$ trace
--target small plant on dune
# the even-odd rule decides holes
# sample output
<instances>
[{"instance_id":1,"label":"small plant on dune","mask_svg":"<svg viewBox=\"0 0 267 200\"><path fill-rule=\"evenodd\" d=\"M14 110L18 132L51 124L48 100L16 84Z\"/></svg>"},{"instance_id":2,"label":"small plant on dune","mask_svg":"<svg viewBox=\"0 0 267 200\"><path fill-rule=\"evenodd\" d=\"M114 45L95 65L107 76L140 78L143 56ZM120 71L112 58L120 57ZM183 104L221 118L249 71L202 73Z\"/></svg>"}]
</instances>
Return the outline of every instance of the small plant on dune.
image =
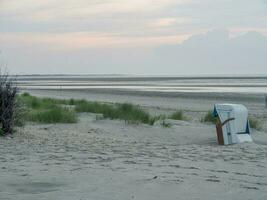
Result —
<instances>
[{"instance_id":1,"label":"small plant on dune","mask_svg":"<svg viewBox=\"0 0 267 200\"><path fill-rule=\"evenodd\" d=\"M108 112L113 109L113 106L108 104L105 104L97 102L91 102L84 100L76 100L74 103L74 104L76 107L76 111L79 112L84 112L97 113L102 114L106 112Z\"/></svg>"},{"instance_id":2,"label":"small plant on dune","mask_svg":"<svg viewBox=\"0 0 267 200\"><path fill-rule=\"evenodd\" d=\"M180 111L177 111L173 113L169 116L170 119L177 120L186 120L187 119L184 115L183 111L179 110Z\"/></svg>"},{"instance_id":3,"label":"small plant on dune","mask_svg":"<svg viewBox=\"0 0 267 200\"><path fill-rule=\"evenodd\" d=\"M201 122L207 123L205 122L216 124L218 122L218 118L216 116L215 118L212 111L210 111L206 113L201 120Z\"/></svg>"},{"instance_id":4,"label":"small plant on dune","mask_svg":"<svg viewBox=\"0 0 267 200\"><path fill-rule=\"evenodd\" d=\"M150 124L154 123L149 114L141 109L140 107L132 104L125 103L123 104L119 104L115 105L112 109L105 110L103 113L103 116L107 118L114 119L121 119L126 121L124 122L133 123L141 123Z\"/></svg>"},{"instance_id":5,"label":"small plant on dune","mask_svg":"<svg viewBox=\"0 0 267 200\"><path fill-rule=\"evenodd\" d=\"M120 104L115 107L114 112L115 113L109 113L112 115L108 116L115 119L124 119L125 121L132 122L140 122L146 124L150 124L150 116L147 112L143 111L140 107L132 104L124 103L125 104Z\"/></svg>"},{"instance_id":6,"label":"small plant on dune","mask_svg":"<svg viewBox=\"0 0 267 200\"><path fill-rule=\"evenodd\" d=\"M261 121L253 117L249 117L249 123L251 128L253 128L257 130L262 130L263 125Z\"/></svg>"}]
</instances>

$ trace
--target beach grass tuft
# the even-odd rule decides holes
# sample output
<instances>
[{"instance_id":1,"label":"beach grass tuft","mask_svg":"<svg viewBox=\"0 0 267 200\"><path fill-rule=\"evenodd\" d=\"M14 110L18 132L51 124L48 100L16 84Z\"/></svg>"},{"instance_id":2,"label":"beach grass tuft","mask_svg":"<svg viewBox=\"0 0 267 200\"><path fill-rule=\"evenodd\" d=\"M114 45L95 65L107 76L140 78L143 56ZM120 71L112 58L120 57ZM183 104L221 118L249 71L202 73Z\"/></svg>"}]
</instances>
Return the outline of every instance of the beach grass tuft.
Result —
<instances>
[{"instance_id":1,"label":"beach grass tuft","mask_svg":"<svg viewBox=\"0 0 267 200\"><path fill-rule=\"evenodd\" d=\"M91 113L104 114L106 112L110 112L113 108L113 106L109 104L107 104L96 102L92 102L84 100L77 100L73 102L73 103L77 112L87 112Z\"/></svg>"},{"instance_id":2,"label":"beach grass tuft","mask_svg":"<svg viewBox=\"0 0 267 200\"><path fill-rule=\"evenodd\" d=\"M263 126L262 122L259 120L253 117L249 117L249 123L251 128L253 128L257 130L262 130Z\"/></svg>"},{"instance_id":3,"label":"beach grass tuft","mask_svg":"<svg viewBox=\"0 0 267 200\"><path fill-rule=\"evenodd\" d=\"M26 107L27 111L25 115L26 120L34 122L45 123L73 123L77 122L77 116L76 112L65 106L69 105L69 101L65 100L56 99L48 98L39 98L31 95L27 93L24 93L18 97L18 101Z\"/></svg>"},{"instance_id":4,"label":"beach grass tuft","mask_svg":"<svg viewBox=\"0 0 267 200\"><path fill-rule=\"evenodd\" d=\"M27 118L29 121L43 123L76 123L77 121L77 117L76 112L70 109L56 106L52 108L47 110L33 110L28 113Z\"/></svg>"},{"instance_id":5,"label":"beach grass tuft","mask_svg":"<svg viewBox=\"0 0 267 200\"><path fill-rule=\"evenodd\" d=\"M218 118L213 116L213 112L211 111L207 112L201 119L201 122L206 123L211 123L216 124L218 120Z\"/></svg>"},{"instance_id":6,"label":"beach grass tuft","mask_svg":"<svg viewBox=\"0 0 267 200\"><path fill-rule=\"evenodd\" d=\"M125 122L130 123L141 123L153 125L155 121L155 119L149 115L150 114L146 112L139 107L139 106L127 103L121 104L108 104L96 102L90 102L85 100L75 101L76 111L79 112L88 112L92 113L103 114L103 118L116 119L125 120Z\"/></svg>"},{"instance_id":7,"label":"beach grass tuft","mask_svg":"<svg viewBox=\"0 0 267 200\"><path fill-rule=\"evenodd\" d=\"M186 116L185 118L183 111L179 110L180 111L177 111L173 113L169 116L170 119L177 120L186 120Z\"/></svg>"},{"instance_id":8,"label":"beach grass tuft","mask_svg":"<svg viewBox=\"0 0 267 200\"><path fill-rule=\"evenodd\" d=\"M153 125L154 123L154 118L149 115L148 113L143 110L138 106L132 104L126 103L122 104L118 104L113 108L113 112L108 112L104 113L104 118L105 116L112 119L121 119L131 123L141 123Z\"/></svg>"},{"instance_id":9,"label":"beach grass tuft","mask_svg":"<svg viewBox=\"0 0 267 200\"><path fill-rule=\"evenodd\" d=\"M26 106L31 109L49 109L54 107L59 104L66 105L70 104L69 103L69 101L65 100L58 99L46 98L40 98L33 96L24 93L18 97L19 101L23 103Z\"/></svg>"}]
</instances>

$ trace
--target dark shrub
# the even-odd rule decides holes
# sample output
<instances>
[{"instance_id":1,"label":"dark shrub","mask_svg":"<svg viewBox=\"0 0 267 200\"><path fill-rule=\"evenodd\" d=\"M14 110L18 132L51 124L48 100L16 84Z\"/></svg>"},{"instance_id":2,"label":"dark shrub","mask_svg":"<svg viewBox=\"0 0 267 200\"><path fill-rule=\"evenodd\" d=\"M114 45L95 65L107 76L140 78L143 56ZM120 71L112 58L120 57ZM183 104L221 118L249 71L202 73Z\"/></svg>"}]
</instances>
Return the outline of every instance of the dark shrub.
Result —
<instances>
[{"instance_id":1,"label":"dark shrub","mask_svg":"<svg viewBox=\"0 0 267 200\"><path fill-rule=\"evenodd\" d=\"M13 131L15 119L15 113L19 106L18 101L17 103L16 98L18 91L18 89L16 85L15 86L15 81L11 77L6 74L1 74L0 72L0 117L1 131L3 135L11 134Z\"/></svg>"}]
</instances>

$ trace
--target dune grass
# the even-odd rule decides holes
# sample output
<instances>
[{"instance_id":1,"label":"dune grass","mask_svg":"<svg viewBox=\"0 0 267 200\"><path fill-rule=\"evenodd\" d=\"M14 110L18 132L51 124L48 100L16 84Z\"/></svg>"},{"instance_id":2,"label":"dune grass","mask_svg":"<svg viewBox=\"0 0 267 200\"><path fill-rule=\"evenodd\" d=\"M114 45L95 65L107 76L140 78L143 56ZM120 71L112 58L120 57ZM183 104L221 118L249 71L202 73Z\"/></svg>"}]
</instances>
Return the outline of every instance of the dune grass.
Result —
<instances>
[{"instance_id":1,"label":"dune grass","mask_svg":"<svg viewBox=\"0 0 267 200\"><path fill-rule=\"evenodd\" d=\"M214 112L210 111L208 112L201 118L201 122L205 123L209 123L216 124L218 120L218 118L213 116L213 113Z\"/></svg>"},{"instance_id":2,"label":"dune grass","mask_svg":"<svg viewBox=\"0 0 267 200\"><path fill-rule=\"evenodd\" d=\"M48 98L41 98L29 95L28 93L24 93L18 97L20 101L24 104L29 108L34 109L47 109L52 108L56 105L62 104L63 105L70 105L71 100L58 99Z\"/></svg>"},{"instance_id":3,"label":"dune grass","mask_svg":"<svg viewBox=\"0 0 267 200\"><path fill-rule=\"evenodd\" d=\"M27 116L27 120L34 122L45 123L76 123L77 121L77 116L75 111L69 109L56 106L52 108L47 110L34 110L29 112Z\"/></svg>"},{"instance_id":4,"label":"dune grass","mask_svg":"<svg viewBox=\"0 0 267 200\"><path fill-rule=\"evenodd\" d=\"M125 103L126 104L119 104L115 106L114 112L108 113L104 113L104 118L105 116L105 115L110 118L110 117L116 119L123 119L129 122L139 122L147 124L153 125L155 121L155 118L150 116L147 112L143 111L139 106L134 105Z\"/></svg>"},{"instance_id":5,"label":"dune grass","mask_svg":"<svg viewBox=\"0 0 267 200\"><path fill-rule=\"evenodd\" d=\"M183 111L179 110L180 111L177 111L173 113L168 117L169 119L178 120L186 120L186 116L185 118Z\"/></svg>"},{"instance_id":6,"label":"dune grass","mask_svg":"<svg viewBox=\"0 0 267 200\"><path fill-rule=\"evenodd\" d=\"M251 128L253 128L257 130L262 130L263 126L262 122L259 120L253 117L249 117L249 123Z\"/></svg>"},{"instance_id":7,"label":"dune grass","mask_svg":"<svg viewBox=\"0 0 267 200\"><path fill-rule=\"evenodd\" d=\"M140 108L139 106L127 103L121 104L109 104L96 102L92 102L84 100L76 100L72 99L68 100L64 100L48 98L40 98L32 96L27 93L23 93L23 94L19 96L20 101L29 109L27 120L44 123L73 123L77 121L76 113L86 112L99 114L103 114L104 118L125 120L125 122L130 123L142 123L146 124L153 125L157 118L152 116L148 113ZM64 106L74 106L75 110L64 108Z\"/></svg>"},{"instance_id":8,"label":"dune grass","mask_svg":"<svg viewBox=\"0 0 267 200\"><path fill-rule=\"evenodd\" d=\"M76 112L74 111L69 108L64 107L61 105L69 105L69 101L67 100L63 100L48 98L40 98L32 96L27 93L24 93L18 97L18 100L26 107L27 111L25 115L25 119L28 121L43 123L76 123L78 118Z\"/></svg>"},{"instance_id":9,"label":"dune grass","mask_svg":"<svg viewBox=\"0 0 267 200\"><path fill-rule=\"evenodd\" d=\"M107 104L96 102L92 102L84 100L75 100L72 102L74 106L75 104L75 110L78 112L86 112L93 113L104 114L105 112L109 112L113 109L113 105Z\"/></svg>"},{"instance_id":10,"label":"dune grass","mask_svg":"<svg viewBox=\"0 0 267 200\"><path fill-rule=\"evenodd\" d=\"M150 114L141 109L139 106L127 103L121 104L107 104L95 102L91 102L83 100L79 100L81 101L75 101L74 103L76 107L76 111L79 112L86 112L102 114L104 118L115 119L125 120L125 122L132 123L141 123L153 125L155 121L154 117L150 116Z\"/></svg>"}]
</instances>

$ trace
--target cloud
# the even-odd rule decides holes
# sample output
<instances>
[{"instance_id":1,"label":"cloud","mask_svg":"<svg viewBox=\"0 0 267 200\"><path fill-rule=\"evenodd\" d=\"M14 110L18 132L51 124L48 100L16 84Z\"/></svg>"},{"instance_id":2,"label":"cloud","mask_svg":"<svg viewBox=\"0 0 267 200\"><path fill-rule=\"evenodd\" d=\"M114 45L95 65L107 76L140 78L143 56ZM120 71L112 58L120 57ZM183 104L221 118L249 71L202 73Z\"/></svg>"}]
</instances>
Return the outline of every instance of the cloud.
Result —
<instances>
[{"instance_id":1,"label":"cloud","mask_svg":"<svg viewBox=\"0 0 267 200\"><path fill-rule=\"evenodd\" d=\"M243 34L245 34L249 32L254 32L261 33L263 35L267 36L267 28L263 28L247 27L234 27L229 29L230 35L230 37L234 37L239 36Z\"/></svg>"},{"instance_id":2,"label":"cloud","mask_svg":"<svg viewBox=\"0 0 267 200\"><path fill-rule=\"evenodd\" d=\"M77 49L92 48L111 48L134 47L139 47L156 46L164 44L178 44L182 42L191 35L178 35L156 36L135 36L130 37L124 36L114 35L106 33L79 32L78 32L73 33L19 33L21 34L13 33L0 33L0 43L23 45L28 46L34 45L38 45L43 48L44 47L49 49L60 50L66 50L73 51Z\"/></svg>"},{"instance_id":3,"label":"cloud","mask_svg":"<svg viewBox=\"0 0 267 200\"><path fill-rule=\"evenodd\" d=\"M91 40L85 41L85 46L70 48L73 44L77 42L73 35L65 35L65 38L60 42L60 35L50 35L51 38L47 37L41 38L43 42L41 44L39 36L30 35L26 37L25 35L19 39L14 37L0 36L0 41L2 52L11 71L17 73L111 73L140 74L197 75L204 74L229 74L233 75L248 74L267 74L266 62L267 46L267 37L255 32L251 32L232 38L229 37L228 31L222 30L217 30L201 34L194 35L183 42L175 45L172 43L175 38L164 38L164 41L158 42L159 38L155 38L150 40L157 40L158 44L156 47L154 45L143 45L149 38L124 38L123 40L119 37L103 35L102 38L92 39L92 41L98 40L102 42L106 40L110 41L110 47L104 46L99 49L99 44L90 46ZM77 33L77 39L89 36L96 37L100 34L93 35L82 33ZM34 44L30 43L26 40L23 44L22 40L28 37L32 37L37 42ZM134 45L137 43L141 46L131 45L129 47L128 42L132 39ZM166 39L171 41L166 46ZM154 44L156 41L150 41L149 44ZM65 44L65 40L69 40L69 44ZM13 44L8 40L14 40Z\"/></svg>"},{"instance_id":4,"label":"cloud","mask_svg":"<svg viewBox=\"0 0 267 200\"><path fill-rule=\"evenodd\" d=\"M158 48L155 52L155 56L151 60L150 64L154 63L155 69L159 69L162 66L169 66L167 67L163 68L171 73L185 73L185 72L193 74L256 74L267 73L266 63L267 47L267 37L257 32L248 32L242 35L232 38L229 37L229 32L224 30L216 30L202 34L193 36L179 45L164 45ZM160 55L160 60L156 58Z\"/></svg>"},{"instance_id":5,"label":"cloud","mask_svg":"<svg viewBox=\"0 0 267 200\"><path fill-rule=\"evenodd\" d=\"M87 70L86 66L93 66L97 69L90 68L87 72L115 72L140 72L148 73L154 71L159 73L165 70L169 73L193 73L216 72L217 68L228 71L234 66L241 70L249 72L251 64L260 72L266 71L262 55L266 53L265 40L260 38L265 37L255 34L245 34L252 31L267 36L266 21L266 8L264 0L249 1L239 0L224 0L218 1L208 0L86 0L0 0L0 50L6 54L12 64L13 69L25 71L40 71L50 65L52 73L57 70L72 71ZM229 35L226 31L207 32L214 29L229 29ZM70 68L76 66L74 70Z\"/></svg>"},{"instance_id":6,"label":"cloud","mask_svg":"<svg viewBox=\"0 0 267 200\"><path fill-rule=\"evenodd\" d=\"M264 28L266 23L266 8L261 0L253 1L248 1L238 0L234 1L226 0L219 1L205 0L200 1L186 0L55 0L47 0L43 1L29 0L0 0L0 32L28 32L45 33L58 32L56 33L77 32L107 32L125 37L130 36L141 36L161 37L169 35L193 34L204 31L220 28L230 29L237 27L244 29L249 28L256 30Z\"/></svg>"},{"instance_id":7,"label":"cloud","mask_svg":"<svg viewBox=\"0 0 267 200\"><path fill-rule=\"evenodd\" d=\"M172 25L176 22L176 19L174 18L161 18L163 19L158 19L152 23L151 22L150 27L164 27Z\"/></svg>"},{"instance_id":8,"label":"cloud","mask_svg":"<svg viewBox=\"0 0 267 200\"><path fill-rule=\"evenodd\" d=\"M50 0L43 1L29 0L22 0L18 1L12 0L3 0L0 10L3 14L7 16L15 16L19 15L27 20L38 21L43 21L56 20L60 19L63 20L71 18L75 18L80 19L95 16L99 16L103 15L105 16L113 14L126 14L134 13L151 12L164 9L165 8L174 5L184 4L190 2L189 0L126 0L105 0L101 1L93 0L90 1L86 0L56 0L58 1Z\"/></svg>"},{"instance_id":9,"label":"cloud","mask_svg":"<svg viewBox=\"0 0 267 200\"><path fill-rule=\"evenodd\" d=\"M108 32L108 34L114 34L124 36L146 36L157 37L169 35L173 35L188 34L189 31L178 32L175 30L166 30L167 32L161 33L156 30L152 30L148 24L153 24L157 26L163 26L163 24L171 23L170 17L168 13L170 8L177 6L190 4L191 0L105 0L48 0L44 1L26 0L22 0L18 1L14 0L2 0L0 3L0 32L16 32L21 33L25 32L48 33L55 32L59 33L74 32L72 33L81 32L101 32ZM175 24L179 24L184 23L185 18L174 16L175 20Z\"/></svg>"},{"instance_id":10,"label":"cloud","mask_svg":"<svg viewBox=\"0 0 267 200\"><path fill-rule=\"evenodd\" d=\"M149 24L149 27L156 28L169 27L169 26L184 24L190 22L190 19L188 18L182 17L178 17L180 18L162 18L154 20L153 22Z\"/></svg>"}]
</instances>

